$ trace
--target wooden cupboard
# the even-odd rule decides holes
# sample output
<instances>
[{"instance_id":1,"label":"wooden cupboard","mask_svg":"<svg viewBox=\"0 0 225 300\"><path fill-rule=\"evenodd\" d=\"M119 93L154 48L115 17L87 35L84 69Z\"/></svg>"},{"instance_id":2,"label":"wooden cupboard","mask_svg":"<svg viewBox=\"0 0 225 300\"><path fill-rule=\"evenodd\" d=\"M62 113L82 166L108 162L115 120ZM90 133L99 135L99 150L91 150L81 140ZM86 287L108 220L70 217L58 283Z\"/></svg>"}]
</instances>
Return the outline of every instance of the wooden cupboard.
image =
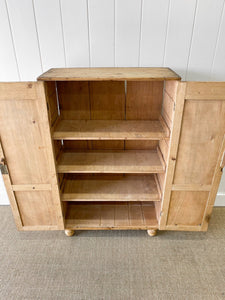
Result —
<instances>
[{"instance_id":1,"label":"wooden cupboard","mask_svg":"<svg viewBox=\"0 0 225 300\"><path fill-rule=\"evenodd\" d=\"M225 163L225 82L182 82L178 74L167 68L68 68L64 69L52 69L38 77L37 82L22 82L0 83L0 141L1 169L18 230L64 230L68 236L73 235L74 230L107 229L144 229L152 236L156 234L156 230L175 230L206 231Z\"/></svg>"}]
</instances>

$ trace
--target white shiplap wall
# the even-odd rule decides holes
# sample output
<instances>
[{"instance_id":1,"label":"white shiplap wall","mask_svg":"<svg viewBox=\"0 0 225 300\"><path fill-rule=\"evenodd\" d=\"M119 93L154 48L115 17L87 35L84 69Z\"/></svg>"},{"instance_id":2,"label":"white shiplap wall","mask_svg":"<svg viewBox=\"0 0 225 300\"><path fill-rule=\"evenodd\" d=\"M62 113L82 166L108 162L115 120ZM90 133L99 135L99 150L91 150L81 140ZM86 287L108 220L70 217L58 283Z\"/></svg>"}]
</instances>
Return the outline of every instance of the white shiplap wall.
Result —
<instances>
[{"instance_id":1,"label":"white shiplap wall","mask_svg":"<svg viewBox=\"0 0 225 300\"><path fill-rule=\"evenodd\" d=\"M38 75L52 67L108 67L169 66L181 75L183 80L225 81L225 0L72 0L0 0L0 81L26 81L35 80ZM217 199L217 205L225 205L225 175L222 180ZM9 204L4 188L1 175L0 176L0 204Z\"/></svg>"}]
</instances>

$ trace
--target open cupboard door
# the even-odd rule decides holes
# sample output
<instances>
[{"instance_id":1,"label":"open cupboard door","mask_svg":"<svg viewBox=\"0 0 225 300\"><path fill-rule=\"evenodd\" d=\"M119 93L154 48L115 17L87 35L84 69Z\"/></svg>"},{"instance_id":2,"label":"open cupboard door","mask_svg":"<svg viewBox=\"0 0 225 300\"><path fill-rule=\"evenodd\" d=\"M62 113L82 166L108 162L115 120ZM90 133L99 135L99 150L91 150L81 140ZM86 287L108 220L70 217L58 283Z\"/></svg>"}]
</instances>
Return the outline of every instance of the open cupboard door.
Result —
<instances>
[{"instance_id":1,"label":"open cupboard door","mask_svg":"<svg viewBox=\"0 0 225 300\"><path fill-rule=\"evenodd\" d=\"M183 230L206 231L214 203L221 177L224 165L225 139L225 82L176 82L176 106L171 134L170 151L161 214L160 229L173 230ZM171 89L167 89L169 95Z\"/></svg>"},{"instance_id":2,"label":"open cupboard door","mask_svg":"<svg viewBox=\"0 0 225 300\"><path fill-rule=\"evenodd\" d=\"M1 169L16 223L18 230L55 230L64 228L63 219L53 153L51 136L49 127L48 114L44 87L44 83L40 82L16 82L11 83L0 83L0 149Z\"/></svg>"}]
</instances>

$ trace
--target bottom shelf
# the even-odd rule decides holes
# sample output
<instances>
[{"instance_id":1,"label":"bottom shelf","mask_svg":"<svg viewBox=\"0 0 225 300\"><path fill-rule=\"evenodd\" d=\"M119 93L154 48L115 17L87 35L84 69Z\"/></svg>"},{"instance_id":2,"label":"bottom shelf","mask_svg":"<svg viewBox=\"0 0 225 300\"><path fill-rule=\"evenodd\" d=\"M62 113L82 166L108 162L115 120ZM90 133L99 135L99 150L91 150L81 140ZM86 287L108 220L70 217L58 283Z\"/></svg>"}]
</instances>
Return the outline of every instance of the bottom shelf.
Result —
<instances>
[{"instance_id":1,"label":"bottom shelf","mask_svg":"<svg viewBox=\"0 0 225 300\"><path fill-rule=\"evenodd\" d=\"M130 229L158 229L158 222L156 216L154 202L136 202L124 202L120 203L116 202L107 203L91 202L86 203L82 202L78 204L78 203L67 202L67 209L65 219L65 229L90 230L109 229L113 230L119 229L123 230Z\"/></svg>"}]
</instances>

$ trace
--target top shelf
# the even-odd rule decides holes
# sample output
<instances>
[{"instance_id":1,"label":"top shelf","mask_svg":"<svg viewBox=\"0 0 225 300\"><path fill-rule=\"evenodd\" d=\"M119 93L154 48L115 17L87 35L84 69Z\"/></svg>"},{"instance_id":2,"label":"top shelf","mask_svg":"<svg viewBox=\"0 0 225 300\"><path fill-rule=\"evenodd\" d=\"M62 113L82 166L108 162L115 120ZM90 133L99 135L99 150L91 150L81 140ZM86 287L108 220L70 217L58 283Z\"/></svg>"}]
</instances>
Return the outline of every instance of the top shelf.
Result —
<instances>
[{"instance_id":1,"label":"top shelf","mask_svg":"<svg viewBox=\"0 0 225 300\"><path fill-rule=\"evenodd\" d=\"M158 140L165 139L169 138L169 131L163 120L159 121L137 120L138 121L132 120L61 120L57 125L54 131L53 136L54 141L60 139L68 140Z\"/></svg>"},{"instance_id":2,"label":"top shelf","mask_svg":"<svg viewBox=\"0 0 225 300\"><path fill-rule=\"evenodd\" d=\"M181 80L181 77L169 68L53 68L48 71L44 73L37 78L38 80L47 81L106 81L108 80L119 81L127 80L132 81L151 81L174 80Z\"/></svg>"}]
</instances>

